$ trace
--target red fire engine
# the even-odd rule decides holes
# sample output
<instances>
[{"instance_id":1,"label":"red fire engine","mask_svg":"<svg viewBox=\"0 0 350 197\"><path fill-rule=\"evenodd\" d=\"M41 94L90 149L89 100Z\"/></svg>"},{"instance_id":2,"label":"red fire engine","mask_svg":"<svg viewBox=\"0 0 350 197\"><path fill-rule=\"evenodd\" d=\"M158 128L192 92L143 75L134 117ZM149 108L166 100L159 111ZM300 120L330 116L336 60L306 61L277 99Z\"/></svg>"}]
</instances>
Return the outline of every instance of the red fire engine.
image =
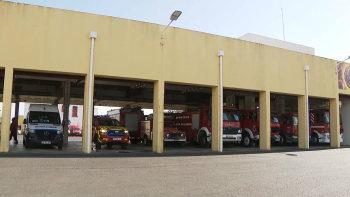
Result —
<instances>
[{"instance_id":1,"label":"red fire engine","mask_svg":"<svg viewBox=\"0 0 350 197\"><path fill-rule=\"evenodd\" d=\"M73 126L69 126L68 133L70 136L82 136L82 131L79 127L78 125L71 125Z\"/></svg>"},{"instance_id":2,"label":"red fire engine","mask_svg":"<svg viewBox=\"0 0 350 197\"><path fill-rule=\"evenodd\" d=\"M254 140L257 145L259 142L259 110L245 110L241 111L241 122L243 130L243 133L242 142L244 146L253 146L253 142ZM275 111L271 111L270 116L271 114L271 121L270 125L271 129L271 142L278 142L280 141L280 137L279 133L280 125L278 119L277 113Z\"/></svg>"},{"instance_id":3,"label":"red fire engine","mask_svg":"<svg viewBox=\"0 0 350 197\"><path fill-rule=\"evenodd\" d=\"M329 110L312 110L314 111L310 111L309 120L310 118L310 142L314 144L323 143L330 143L330 117ZM343 126L341 114L340 116L340 142L343 142Z\"/></svg>"},{"instance_id":4,"label":"red fire engine","mask_svg":"<svg viewBox=\"0 0 350 197\"><path fill-rule=\"evenodd\" d=\"M190 108L186 110L186 112L179 113L175 113L174 116L177 128L182 131L186 132L186 136L188 141L197 142L202 147L209 147L211 143L211 138L212 128L211 124L212 120L212 112L210 106L204 106L196 108ZM235 142L241 142L241 126L239 118L239 113L237 109L232 107L223 107L223 142L232 144Z\"/></svg>"},{"instance_id":5,"label":"red fire engine","mask_svg":"<svg viewBox=\"0 0 350 197\"><path fill-rule=\"evenodd\" d=\"M180 143L181 146L184 147L186 143L186 136L185 132L178 131L173 120L173 116L171 115L169 116L165 115L164 118L164 128L163 137L164 143ZM150 115L144 118L148 120L141 121L141 136L143 140L143 144L146 145L151 145L153 137L153 117L154 116Z\"/></svg>"},{"instance_id":6,"label":"red fire engine","mask_svg":"<svg viewBox=\"0 0 350 197\"><path fill-rule=\"evenodd\" d=\"M132 144L136 144L143 139L141 136L141 122L144 118L144 113L141 108L137 107L138 108L121 108L120 111L120 122L121 126L125 127L128 129L130 137L130 141Z\"/></svg>"},{"instance_id":7,"label":"red fire engine","mask_svg":"<svg viewBox=\"0 0 350 197\"><path fill-rule=\"evenodd\" d=\"M296 113L282 113L280 117L281 124L280 125L281 130L280 133L281 139L280 143L283 145L285 145L287 143L297 143L298 141L298 114Z\"/></svg>"},{"instance_id":8,"label":"red fire engine","mask_svg":"<svg viewBox=\"0 0 350 197\"><path fill-rule=\"evenodd\" d=\"M96 145L96 150L101 149L101 145L102 145L106 144L109 149L113 145L121 145L122 150L123 149L127 149L127 148L129 141L129 134L127 129L123 127L121 127L119 121L106 116L94 116L92 126L93 131L92 134L92 138L94 142Z\"/></svg>"}]
</instances>

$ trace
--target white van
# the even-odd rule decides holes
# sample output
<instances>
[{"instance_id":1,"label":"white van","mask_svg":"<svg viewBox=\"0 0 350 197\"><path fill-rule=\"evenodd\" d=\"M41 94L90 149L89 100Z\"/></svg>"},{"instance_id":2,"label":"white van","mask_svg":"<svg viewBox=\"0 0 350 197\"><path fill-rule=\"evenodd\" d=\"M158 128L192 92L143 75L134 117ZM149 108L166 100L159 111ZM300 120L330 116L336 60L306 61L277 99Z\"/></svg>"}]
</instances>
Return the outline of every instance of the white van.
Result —
<instances>
[{"instance_id":1,"label":"white van","mask_svg":"<svg viewBox=\"0 0 350 197\"><path fill-rule=\"evenodd\" d=\"M35 144L54 145L58 147L58 149L62 149L63 145L63 129L61 123L59 111L57 106L53 105L39 104L31 104L29 108L29 112L23 122L24 125L23 144L26 148L28 148Z\"/></svg>"}]
</instances>

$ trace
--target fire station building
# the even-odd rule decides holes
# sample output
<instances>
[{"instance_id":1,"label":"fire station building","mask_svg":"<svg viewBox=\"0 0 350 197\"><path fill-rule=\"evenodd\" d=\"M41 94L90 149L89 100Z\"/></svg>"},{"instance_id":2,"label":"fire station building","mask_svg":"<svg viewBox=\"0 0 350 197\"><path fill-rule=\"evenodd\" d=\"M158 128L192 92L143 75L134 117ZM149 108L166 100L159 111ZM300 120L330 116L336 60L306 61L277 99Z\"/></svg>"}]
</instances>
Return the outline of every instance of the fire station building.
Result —
<instances>
[{"instance_id":1,"label":"fire station building","mask_svg":"<svg viewBox=\"0 0 350 197\"><path fill-rule=\"evenodd\" d=\"M153 152L163 153L163 119L167 96L167 84L202 87L210 90L212 111L212 151L220 151L220 123L221 118L220 109L220 79L225 90L232 90L257 93L260 113L260 149L270 150L270 125L271 95L285 95L297 98L297 111L299 118L298 146L303 149L309 146L307 119L308 109L308 98L329 100L330 122L330 147L340 147L340 111L344 109L343 120L350 118L349 110L350 102L343 101L339 109L340 100L350 95L350 84L347 69L350 65L345 63L338 65L338 61L316 56L309 52L299 52L249 41L248 37L237 39L177 28L170 27L166 30L164 44L161 44L161 37L165 26L161 25L112 17L30 5L0 1L0 67L3 76L2 111L2 123L11 122L11 102L47 102L39 99L43 94L39 88L35 90L37 97L27 97L20 92L26 91L25 84L20 88L16 83L31 73L36 73L37 78L51 76L75 76L79 79L73 84L82 84L81 100L70 95L70 103L79 102L84 105L83 128L88 128L88 110L89 84L92 79L91 97L95 98L104 92L96 90L97 86L94 81L99 79L140 81L152 85L153 90L149 104L153 109ZM1 124L1 152L9 152L9 124ZM350 133L350 121L344 121L344 143L350 143L347 138ZM87 135L83 135L82 151L86 153L89 148ZM62 103L62 99L58 98L51 103ZM222 77L220 73L220 59L222 59ZM109 96L107 100L112 100L118 96ZM102 98L93 101L102 103ZM94 65L90 73L90 63ZM45 92L50 92L51 88L46 88ZM243 102L249 103L249 97Z\"/></svg>"}]
</instances>

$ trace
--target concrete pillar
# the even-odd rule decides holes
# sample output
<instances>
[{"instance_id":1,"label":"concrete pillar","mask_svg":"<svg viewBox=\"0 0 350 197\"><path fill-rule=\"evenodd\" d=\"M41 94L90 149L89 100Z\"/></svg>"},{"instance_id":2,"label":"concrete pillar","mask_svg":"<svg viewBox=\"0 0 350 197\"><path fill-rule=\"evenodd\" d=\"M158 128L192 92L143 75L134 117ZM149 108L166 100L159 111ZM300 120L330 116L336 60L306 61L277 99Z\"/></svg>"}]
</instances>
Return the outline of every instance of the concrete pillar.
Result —
<instances>
[{"instance_id":1,"label":"concrete pillar","mask_svg":"<svg viewBox=\"0 0 350 197\"><path fill-rule=\"evenodd\" d=\"M307 126L307 121L309 121L307 118L307 108L306 101L307 97L304 95L300 96L298 96L298 144L299 148L307 149L309 146L309 140L308 135L309 129Z\"/></svg>"},{"instance_id":2,"label":"concrete pillar","mask_svg":"<svg viewBox=\"0 0 350 197\"><path fill-rule=\"evenodd\" d=\"M283 99L277 98L276 101L276 105L275 103L277 113L278 115L279 118L281 114L285 113L285 99Z\"/></svg>"},{"instance_id":3,"label":"concrete pillar","mask_svg":"<svg viewBox=\"0 0 350 197\"><path fill-rule=\"evenodd\" d=\"M267 92L260 92L259 95L259 109L260 131L259 136L260 134L260 141L259 146L260 144L260 149L265 150L270 150L271 142L270 144L271 138L270 140L271 136L270 130L271 132L270 119L270 91L265 91Z\"/></svg>"},{"instance_id":4,"label":"concrete pillar","mask_svg":"<svg viewBox=\"0 0 350 197\"><path fill-rule=\"evenodd\" d=\"M231 95L232 96L226 96L226 106L232 107L233 106L237 107L235 103L235 96Z\"/></svg>"},{"instance_id":5,"label":"concrete pillar","mask_svg":"<svg viewBox=\"0 0 350 197\"><path fill-rule=\"evenodd\" d=\"M86 153L87 147L88 138L87 137L88 119L89 117L90 119L90 128L92 128L93 107L91 110L91 115L92 116L88 117L88 109L89 85L89 75L88 75L86 76L85 77L84 96L83 116L83 131L82 146L82 150L85 154ZM92 98L91 102L91 106L93 105L94 91L94 77L92 77L91 97ZM90 143L91 146L89 148L91 151L92 145L92 143ZM92 137L92 132L90 137L91 139ZM93 140L92 138L91 141Z\"/></svg>"},{"instance_id":6,"label":"concrete pillar","mask_svg":"<svg viewBox=\"0 0 350 197\"><path fill-rule=\"evenodd\" d=\"M330 133L331 147L340 147L340 126L339 107L339 97L332 99L330 99Z\"/></svg>"},{"instance_id":7,"label":"concrete pillar","mask_svg":"<svg viewBox=\"0 0 350 197\"><path fill-rule=\"evenodd\" d=\"M213 87L212 90L212 130L211 134L212 140L211 145L212 143L212 151L220 151L220 139L222 138L220 130L220 122L222 114L220 114L220 103L219 99L220 89L219 87Z\"/></svg>"},{"instance_id":8,"label":"concrete pillar","mask_svg":"<svg viewBox=\"0 0 350 197\"><path fill-rule=\"evenodd\" d=\"M245 110L254 110L256 106L255 105L255 97L253 96L245 96Z\"/></svg>"},{"instance_id":9,"label":"concrete pillar","mask_svg":"<svg viewBox=\"0 0 350 197\"><path fill-rule=\"evenodd\" d=\"M244 110L245 108L245 100L243 99L239 99L239 104L238 109L240 110Z\"/></svg>"},{"instance_id":10,"label":"concrete pillar","mask_svg":"<svg viewBox=\"0 0 350 197\"><path fill-rule=\"evenodd\" d=\"M9 150L9 140L10 130L11 110L12 91L13 85L13 68L6 67L5 70L4 78L3 97L2 117L1 132L1 143L0 152L8 152Z\"/></svg>"},{"instance_id":11,"label":"concrete pillar","mask_svg":"<svg viewBox=\"0 0 350 197\"><path fill-rule=\"evenodd\" d=\"M153 152L162 153L163 151L163 139L164 119L164 81L157 81L155 83L154 81L154 86L153 107L153 140L152 144L153 148Z\"/></svg>"},{"instance_id":12,"label":"concrete pillar","mask_svg":"<svg viewBox=\"0 0 350 197\"><path fill-rule=\"evenodd\" d=\"M343 141L342 145L350 145L350 111L350 100L342 100L342 106L340 110L341 116L342 114L343 124L344 133L343 136Z\"/></svg>"},{"instance_id":13,"label":"concrete pillar","mask_svg":"<svg viewBox=\"0 0 350 197\"><path fill-rule=\"evenodd\" d=\"M64 100L63 104L64 108L63 119L64 120L63 123L64 123L63 128L64 137L63 140L63 144L66 145L68 144L68 136L69 116L70 98L70 83L69 81L65 81L64 84Z\"/></svg>"}]
</instances>

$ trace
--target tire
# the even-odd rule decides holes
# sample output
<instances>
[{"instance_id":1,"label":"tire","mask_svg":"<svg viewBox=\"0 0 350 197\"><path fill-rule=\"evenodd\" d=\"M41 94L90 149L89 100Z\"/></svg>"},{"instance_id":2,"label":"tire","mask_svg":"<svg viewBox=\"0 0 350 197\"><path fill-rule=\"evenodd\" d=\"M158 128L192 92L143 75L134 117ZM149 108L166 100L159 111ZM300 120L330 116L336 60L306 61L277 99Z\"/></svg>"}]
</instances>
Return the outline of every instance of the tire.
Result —
<instances>
[{"instance_id":1,"label":"tire","mask_svg":"<svg viewBox=\"0 0 350 197\"><path fill-rule=\"evenodd\" d=\"M311 136L311 142L314 146L315 145L319 144L319 139L317 134L315 133L314 132Z\"/></svg>"},{"instance_id":2,"label":"tire","mask_svg":"<svg viewBox=\"0 0 350 197\"><path fill-rule=\"evenodd\" d=\"M121 148L122 150L126 150L128 146L128 144L126 142L125 144L121 144Z\"/></svg>"},{"instance_id":3,"label":"tire","mask_svg":"<svg viewBox=\"0 0 350 197\"><path fill-rule=\"evenodd\" d=\"M199 140L199 146L203 148L209 148L210 145L208 141L207 142L207 138L206 133L202 133L201 135L200 133Z\"/></svg>"},{"instance_id":4,"label":"tire","mask_svg":"<svg viewBox=\"0 0 350 197\"><path fill-rule=\"evenodd\" d=\"M279 145L284 146L288 145L287 144L287 140L286 136L282 133L280 133L281 138L280 141Z\"/></svg>"},{"instance_id":5,"label":"tire","mask_svg":"<svg viewBox=\"0 0 350 197\"><path fill-rule=\"evenodd\" d=\"M31 148L32 146L33 145L29 142L25 142L25 148Z\"/></svg>"},{"instance_id":6,"label":"tire","mask_svg":"<svg viewBox=\"0 0 350 197\"><path fill-rule=\"evenodd\" d=\"M138 142L138 140L130 140L131 144L137 144Z\"/></svg>"},{"instance_id":7,"label":"tire","mask_svg":"<svg viewBox=\"0 0 350 197\"><path fill-rule=\"evenodd\" d=\"M62 150L63 146L63 144L61 144L56 147L60 150Z\"/></svg>"},{"instance_id":8,"label":"tire","mask_svg":"<svg viewBox=\"0 0 350 197\"><path fill-rule=\"evenodd\" d=\"M146 146L152 145L150 144L153 143L149 140L148 140L146 135L145 135L143 140L143 144Z\"/></svg>"},{"instance_id":9,"label":"tire","mask_svg":"<svg viewBox=\"0 0 350 197\"><path fill-rule=\"evenodd\" d=\"M246 132L243 136L242 141L243 146L248 147L252 147L253 145L253 140L251 139L249 134L247 133Z\"/></svg>"},{"instance_id":10,"label":"tire","mask_svg":"<svg viewBox=\"0 0 350 197\"><path fill-rule=\"evenodd\" d=\"M110 148L112 147L112 144L107 144L107 147Z\"/></svg>"}]
</instances>

